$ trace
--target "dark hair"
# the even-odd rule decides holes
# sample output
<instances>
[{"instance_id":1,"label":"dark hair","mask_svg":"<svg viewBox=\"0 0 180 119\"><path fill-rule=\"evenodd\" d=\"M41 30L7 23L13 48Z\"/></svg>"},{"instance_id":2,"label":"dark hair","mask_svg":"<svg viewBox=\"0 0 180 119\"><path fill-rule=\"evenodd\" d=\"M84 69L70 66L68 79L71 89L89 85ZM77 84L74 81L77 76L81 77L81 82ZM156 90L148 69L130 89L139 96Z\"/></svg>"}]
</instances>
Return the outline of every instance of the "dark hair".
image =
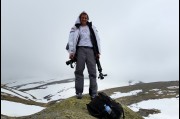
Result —
<instances>
[{"instance_id":1,"label":"dark hair","mask_svg":"<svg viewBox=\"0 0 180 119\"><path fill-rule=\"evenodd\" d=\"M87 20L89 20L89 17L87 13L86 12L82 12L79 16L79 18L80 20L82 15L87 15Z\"/></svg>"}]
</instances>

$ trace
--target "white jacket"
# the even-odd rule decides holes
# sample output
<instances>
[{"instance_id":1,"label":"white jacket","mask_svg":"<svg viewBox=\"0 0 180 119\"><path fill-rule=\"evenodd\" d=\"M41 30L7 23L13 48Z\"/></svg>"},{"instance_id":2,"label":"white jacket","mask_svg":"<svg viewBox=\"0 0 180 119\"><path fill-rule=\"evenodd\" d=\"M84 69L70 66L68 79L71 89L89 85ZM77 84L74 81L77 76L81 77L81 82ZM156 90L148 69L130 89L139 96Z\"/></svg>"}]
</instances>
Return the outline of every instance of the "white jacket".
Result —
<instances>
[{"instance_id":1,"label":"white jacket","mask_svg":"<svg viewBox=\"0 0 180 119\"><path fill-rule=\"evenodd\" d=\"M75 55L76 51L76 46L78 41L79 35L79 28L78 28L75 26L74 25L71 29L69 36L68 44L69 46L68 52L70 53L74 53ZM92 30L93 28L96 37L98 49L100 54L101 54L100 40L97 29L96 30L95 26L92 25ZM79 17L76 22L76 23L80 23Z\"/></svg>"}]
</instances>

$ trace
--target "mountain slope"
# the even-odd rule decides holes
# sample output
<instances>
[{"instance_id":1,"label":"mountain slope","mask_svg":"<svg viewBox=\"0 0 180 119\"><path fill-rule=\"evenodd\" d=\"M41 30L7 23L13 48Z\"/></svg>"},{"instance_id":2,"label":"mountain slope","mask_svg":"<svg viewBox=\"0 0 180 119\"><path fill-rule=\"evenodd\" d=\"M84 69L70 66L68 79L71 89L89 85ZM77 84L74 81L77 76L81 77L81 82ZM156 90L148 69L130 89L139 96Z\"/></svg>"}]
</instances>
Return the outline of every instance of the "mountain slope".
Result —
<instances>
[{"instance_id":1,"label":"mountain slope","mask_svg":"<svg viewBox=\"0 0 180 119\"><path fill-rule=\"evenodd\" d=\"M120 93L121 98L117 96L113 98L122 104L125 110L126 119L142 119L142 117L140 116L146 117L150 114L161 113L161 110L157 110L154 106L153 109L142 109L144 108L139 109L138 113L133 112L131 106L132 104L136 104L143 101L147 101L153 99L169 99L174 98L179 99L179 81L168 81L166 82L162 82L142 83L143 82L133 85L126 86L102 90L102 91L112 97L117 94ZM90 102L90 98L89 95L84 95L83 99L81 100L76 99L75 97L71 97L64 100L57 100L51 101L47 103L42 103L33 101L28 98L24 99L23 98L21 99L22 96L19 97L19 95L14 95L14 92L21 93L15 90L11 93L11 88L7 91L1 92L1 100L7 100L11 101L18 102L30 105L37 105L42 106L47 108L38 113L29 116L12 118L2 115L1 116L2 119L45 119L51 119L55 118L66 119L79 119L83 118L88 119L92 119L95 117L90 116L87 110L86 105ZM8 89L1 85L1 89ZM123 95L125 94L130 94L128 95ZM23 111L27 111L29 110L25 110ZM20 94L23 95L23 93Z\"/></svg>"},{"instance_id":2,"label":"mountain slope","mask_svg":"<svg viewBox=\"0 0 180 119\"><path fill-rule=\"evenodd\" d=\"M30 116L15 118L18 119L51 119L84 119L96 119L95 117L91 116L88 112L87 108L86 107L86 103L87 105L90 101L90 97L87 95L83 96L83 99L79 100L80 99L76 99L76 97L72 97L57 103L36 114ZM126 119L143 119L140 115L134 112L127 107L125 106L123 106L125 113Z\"/></svg>"}]
</instances>

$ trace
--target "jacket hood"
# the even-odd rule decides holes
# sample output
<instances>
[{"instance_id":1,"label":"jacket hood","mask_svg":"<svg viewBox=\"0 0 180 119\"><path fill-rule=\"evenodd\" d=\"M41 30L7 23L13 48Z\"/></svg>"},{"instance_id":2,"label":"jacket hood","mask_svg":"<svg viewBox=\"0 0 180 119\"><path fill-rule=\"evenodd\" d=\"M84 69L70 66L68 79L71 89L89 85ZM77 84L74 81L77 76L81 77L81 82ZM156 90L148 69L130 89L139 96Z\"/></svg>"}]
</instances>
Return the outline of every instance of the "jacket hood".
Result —
<instances>
[{"instance_id":1,"label":"jacket hood","mask_svg":"<svg viewBox=\"0 0 180 119\"><path fill-rule=\"evenodd\" d=\"M76 19L75 24L80 24L80 20L78 15L77 21Z\"/></svg>"},{"instance_id":2,"label":"jacket hood","mask_svg":"<svg viewBox=\"0 0 180 119\"><path fill-rule=\"evenodd\" d=\"M84 11L80 13L76 21L75 22L75 26L78 27L81 25L80 18L79 18L82 13L86 13L86 14L88 13ZM92 22L87 21L87 25L92 25Z\"/></svg>"},{"instance_id":3,"label":"jacket hood","mask_svg":"<svg viewBox=\"0 0 180 119\"><path fill-rule=\"evenodd\" d=\"M75 23L76 24L80 24L80 18L79 18L82 13L88 14L86 13L88 12L82 11L79 15Z\"/></svg>"}]
</instances>

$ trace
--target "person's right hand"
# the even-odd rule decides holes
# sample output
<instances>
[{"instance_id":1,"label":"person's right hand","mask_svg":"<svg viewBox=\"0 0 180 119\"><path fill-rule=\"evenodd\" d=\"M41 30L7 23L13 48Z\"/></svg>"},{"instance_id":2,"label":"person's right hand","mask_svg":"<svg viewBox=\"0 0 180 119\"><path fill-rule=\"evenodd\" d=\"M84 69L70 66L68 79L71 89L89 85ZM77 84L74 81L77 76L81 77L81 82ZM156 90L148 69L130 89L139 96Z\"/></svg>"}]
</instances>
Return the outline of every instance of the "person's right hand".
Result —
<instances>
[{"instance_id":1,"label":"person's right hand","mask_svg":"<svg viewBox=\"0 0 180 119\"><path fill-rule=\"evenodd\" d=\"M96 54L96 58L99 59L100 59L100 54Z\"/></svg>"},{"instance_id":2,"label":"person's right hand","mask_svg":"<svg viewBox=\"0 0 180 119\"><path fill-rule=\"evenodd\" d=\"M74 53L70 53L69 55L69 59L73 60L74 58Z\"/></svg>"}]
</instances>

